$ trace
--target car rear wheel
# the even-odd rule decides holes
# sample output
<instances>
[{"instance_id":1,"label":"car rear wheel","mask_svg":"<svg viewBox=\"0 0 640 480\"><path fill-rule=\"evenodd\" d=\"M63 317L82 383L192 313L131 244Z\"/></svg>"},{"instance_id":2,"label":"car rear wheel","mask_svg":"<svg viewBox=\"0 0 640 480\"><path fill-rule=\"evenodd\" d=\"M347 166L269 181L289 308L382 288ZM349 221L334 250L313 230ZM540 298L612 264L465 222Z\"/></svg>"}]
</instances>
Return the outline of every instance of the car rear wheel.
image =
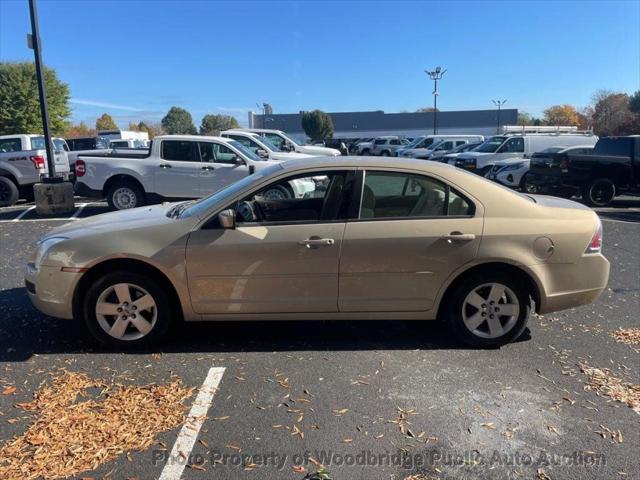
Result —
<instances>
[{"instance_id":1,"label":"car rear wheel","mask_svg":"<svg viewBox=\"0 0 640 480\"><path fill-rule=\"evenodd\" d=\"M390 156L390 152L386 150L385 150L381 152L381 156L386 157Z\"/></svg>"},{"instance_id":2,"label":"car rear wheel","mask_svg":"<svg viewBox=\"0 0 640 480\"><path fill-rule=\"evenodd\" d=\"M486 348L502 346L518 338L526 326L530 311L530 300L529 295L525 287L511 275L497 272L493 274L473 275L468 277L455 286L447 298L447 323L454 334L465 343L473 346Z\"/></svg>"},{"instance_id":3,"label":"car rear wheel","mask_svg":"<svg viewBox=\"0 0 640 480\"><path fill-rule=\"evenodd\" d=\"M592 181L584 188L583 195L583 200L590 206L603 207L609 204L615 197L616 192L614 183L610 179L604 178L600 178Z\"/></svg>"},{"instance_id":4,"label":"car rear wheel","mask_svg":"<svg viewBox=\"0 0 640 480\"><path fill-rule=\"evenodd\" d=\"M361 155L363 156L367 156L371 154L370 149L364 149L363 151L362 149Z\"/></svg>"},{"instance_id":5,"label":"car rear wheel","mask_svg":"<svg viewBox=\"0 0 640 480\"><path fill-rule=\"evenodd\" d=\"M160 340L167 332L172 321L173 313L167 296L157 282L152 279L139 274L127 272L115 272L104 276L93 283L86 292L83 309L85 324L93 337L106 346L118 348L133 348L150 345Z\"/></svg>"},{"instance_id":6,"label":"car rear wheel","mask_svg":"<svg viewBox=\"0 0 640 480\"><path fill-rule=\"evenodd\" d=\"M531 177L530 177L529 173L525 173L521 179L520 184L520 188L522 192L533 194L537 194L539 193L539 189L537 185L532 183L529 181Z\"/></svg>"},{"instance_id":7,"label":"car rear wheel","mask_svg":"<svg viewBox=\"0 0 640 480\"><path fill-rule=\"evenodd\" d=\"M14 205L18 201L19 197L19 192L17 187L14 182L9 179L5 177L0 177L0 207L4 207Z\"/></svg>"},{"instance_id":8,"label":"car rear wheel","mask_svg":"<svg viewBox=\"0 0 640 480\"><path fill-rule=\"evenodd\" d=\"M144 193L135 183L126 181L120 181L113 184L109 189L107 195L107 200L110 207L115 210L121 210L139 207L144 205L145 201Z\"/></svg>"}]
</instances>

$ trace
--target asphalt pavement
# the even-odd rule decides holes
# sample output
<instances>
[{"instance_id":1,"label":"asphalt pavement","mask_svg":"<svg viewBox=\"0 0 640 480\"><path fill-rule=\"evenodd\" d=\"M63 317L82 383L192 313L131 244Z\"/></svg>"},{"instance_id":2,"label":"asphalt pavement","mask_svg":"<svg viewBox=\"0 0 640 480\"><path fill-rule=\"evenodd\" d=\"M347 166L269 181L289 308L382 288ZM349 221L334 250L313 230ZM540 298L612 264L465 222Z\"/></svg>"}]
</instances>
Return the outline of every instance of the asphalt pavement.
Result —
<instances>
[{"instance_id":1,"label":"asphalt pavement","mask_svg":"<svg viewBox=\"0 0 640 480\"><path fill-rule=\"evenodd\" d=\"M640 478L640 415L625 404L586 389L585 366L609 370L610 374L633 386L640 384L640 347L617 342L611 335L618 327L640 327L640 201L631 199L599 212L604 224L604 253L612 264L609 287L595 304L541 317L531 317L529 328L517 342L496 350L473 350L458 344L438 322L382 321L332 322L328 321L185 324L169 341L156 349L140 352L109 352L94 346L81 323L45 317L32 307L23 288L23 268L38 236L74 218L38 218L28 205L0 209L0 446L27 429L34 416L14 406L25 402L60 369L133 384L164 383L175 377L198 390L204 383L210 395L186 400L196 422L160 434L146 451L123 454L91 471L79 472L76 478L151 479L300 479L323 463L334 480L379 479L616 479ZM86 204L74 219L106 211L104 204Z\"/></svg>"}]
</instances>

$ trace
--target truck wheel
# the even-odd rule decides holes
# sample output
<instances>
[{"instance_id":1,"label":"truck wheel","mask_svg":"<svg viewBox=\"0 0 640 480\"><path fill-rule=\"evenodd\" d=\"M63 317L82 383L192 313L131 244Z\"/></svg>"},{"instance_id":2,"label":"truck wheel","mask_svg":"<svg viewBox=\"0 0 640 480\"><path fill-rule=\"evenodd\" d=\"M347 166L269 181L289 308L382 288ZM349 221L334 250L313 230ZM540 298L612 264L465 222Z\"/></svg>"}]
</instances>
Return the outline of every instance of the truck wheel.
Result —
<instances>
[{"instance_id":1,"label":"truck wheel","mask_svg":"<svg viewBox=\"0 0 640 480\"><path fill-rule=\"evenodd\" d=\"M109 189L107 195L107 200L110 207L115 210L120 210L134 208L142 206L145 204L145 198L144 193L134 182L124 180L114 183Z\"/></svg>"},{"instance_id":2,"label":"truck wheel","mask_svg":"<svg viewBox=\"0 0 640 480\"><path fill-rule=\"evenodd\" d=\"M522 192L530 193L531 194L535 194L539 193L539 190L537 185L527 182L527 178L529 177L529 173L525 173L521 179L520 184L520 188Z\"/></svg>"},{"instance_id":3,"label":"truck wheel","mask_svg":"<svg viewBox=\"0 0 640 480\"><path fill-rule=\"evenodd\" d=\"M593 180L584 187L582 198L590 206L603 207L609 204L614 199L616 192L614 183L609 178L599 178Z\"/></svg>"},{"instance_id":4,"label":"truck wheel","mask_svg":"<svg viewBox=\"0 0 640 480\"><path fill-rule=\"evenodd\" d=\"M0 177L0 207L4 207L14 205L18 201L19 197L19 192L17 186L9 179L5 177Z\"/></svg>"}]
</instances>

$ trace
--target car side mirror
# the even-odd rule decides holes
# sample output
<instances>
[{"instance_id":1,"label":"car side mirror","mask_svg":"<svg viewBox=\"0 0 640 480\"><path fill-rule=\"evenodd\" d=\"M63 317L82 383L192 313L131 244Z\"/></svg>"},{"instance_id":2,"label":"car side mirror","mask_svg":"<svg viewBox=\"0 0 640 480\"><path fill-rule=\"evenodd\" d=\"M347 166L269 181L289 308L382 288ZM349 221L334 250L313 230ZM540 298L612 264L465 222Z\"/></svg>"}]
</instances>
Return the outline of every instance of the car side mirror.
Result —
<instances>
[{"instance_id":1,"label":"car side mirror","mask_svg":"<svg viewBox=\"0 0 640 480\"><path fill-rule=\"evenodd\" d=\"M244 159L238 156L234 156L232 159L233 162L237 165L244 165L245 163Z\"/></svg>"},{"instance_id":2,"label":"car side mirror","mask_svg":"<svg viewBox=\"0 0 640 480\"><path fill-rule=\"evenodd\" d=\"M256 153L261 157L266 158L268 157L268 152L266 150L262 149L257 149Z\"/></svg>"},{"instance_id":3,"label":"car side mirror","mask_svg":"<svg viewBox=\"0 0 640 480\"><path fill-rule=\"evenodd\" d=\"M218 219L220 226L224 229L236 229L236 213L234 209L226 209L218 214Z\"/></svg>"}]
</instances>

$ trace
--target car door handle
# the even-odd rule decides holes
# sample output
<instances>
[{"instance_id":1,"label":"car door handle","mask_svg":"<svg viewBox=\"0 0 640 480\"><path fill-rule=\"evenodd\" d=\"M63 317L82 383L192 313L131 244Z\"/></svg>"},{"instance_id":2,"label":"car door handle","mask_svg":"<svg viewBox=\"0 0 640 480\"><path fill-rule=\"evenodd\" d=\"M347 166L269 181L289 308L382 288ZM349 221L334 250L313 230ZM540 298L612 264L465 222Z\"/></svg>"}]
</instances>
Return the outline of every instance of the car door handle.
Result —
<instances>
[{"instance_id":1,"label":"car door handle","mask_svg":"<svg viewBox=\"0 0 640 480\"><path fill-rule=\"evenodd\" d=\"M470 241L475 239L476 238L475 234L466 234L459 232L451 232L450 234L441 236L441 239L445 240L449 243L452 243L456 241Z\"/></svg>"},{"instance_id":2,"label":"car door handle","mask_svg":"<svg viewBox=\"0 0 640 480\"><path fill-rule=\"evenodd\" d=\"M305 240L300 241L298 245L305 246L308 248L317 248L321 246L332 246L335 244L335 240L330 238L324 238L312 237Z\"/></svg>"},{"instance_id":3,"label":"car door handle","mask_svg":"<svg viewBox=\"0 0 640 480\"><path fill-rule=\"evenodd\" d=\"M159 167L162 168L172 168L172 165L170 164L160 164Z\"/></svg>"},{"instance_id":4,"label":"car door handle","mask_svg":"<svg viewBox=\"0 0 640 480\"><path fill-rule=\"evenodd\" d=\"M202 169L203 170L208 170L206 171L215 170L215 168L211 166L205 166L201 167Z\"/></svg>"}]
</instances>

